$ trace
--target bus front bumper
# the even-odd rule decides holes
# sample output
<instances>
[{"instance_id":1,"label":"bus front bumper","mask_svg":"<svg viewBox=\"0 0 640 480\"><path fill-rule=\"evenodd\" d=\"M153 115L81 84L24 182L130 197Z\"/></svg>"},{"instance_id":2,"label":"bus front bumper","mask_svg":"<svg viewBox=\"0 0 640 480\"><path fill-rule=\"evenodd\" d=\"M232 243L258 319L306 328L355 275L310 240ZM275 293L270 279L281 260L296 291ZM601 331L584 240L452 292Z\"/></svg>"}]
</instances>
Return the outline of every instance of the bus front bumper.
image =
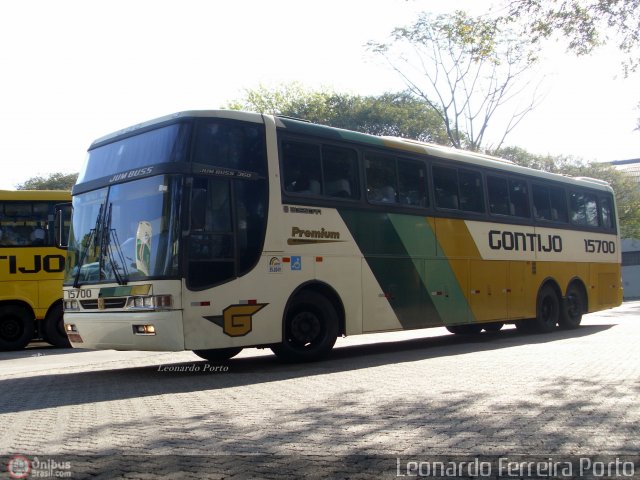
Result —
<instances>
[{"instance_id":1,"label":"bus front bumper","mask_svg":"<svg viewBox=\"0 0 640 480\"><path fill-rule=\"evenodd\" d=\"M124 312L110 315L106 319L104 313L64 313L64 319L65 329L73 347L80 348L103 350L107 349L124 350L169 351L184 351L184 336L181 310L174 311L134 312Z\"/></svg>"}]
</instances>

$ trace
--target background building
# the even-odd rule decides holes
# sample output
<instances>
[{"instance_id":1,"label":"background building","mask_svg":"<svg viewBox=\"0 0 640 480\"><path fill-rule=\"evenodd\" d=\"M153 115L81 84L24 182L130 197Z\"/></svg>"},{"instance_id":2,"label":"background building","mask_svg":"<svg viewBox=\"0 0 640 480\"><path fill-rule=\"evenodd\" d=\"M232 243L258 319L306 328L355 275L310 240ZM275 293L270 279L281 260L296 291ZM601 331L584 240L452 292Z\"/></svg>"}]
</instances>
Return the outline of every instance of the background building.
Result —
<instances>
[{"instance_id":1,"label":"background building","mask_svg":"<svg viewBox=\"0 0 640 480\"><path fill-rule=\"evenodd\" d=\"M640 239L622 239L622 268L624 295L624 299L640 298ZM640 158L636 159L622 160L610 162L618 169L627 172L630 176L634 178L640 187Z\"/></svg>"}]
</instances>

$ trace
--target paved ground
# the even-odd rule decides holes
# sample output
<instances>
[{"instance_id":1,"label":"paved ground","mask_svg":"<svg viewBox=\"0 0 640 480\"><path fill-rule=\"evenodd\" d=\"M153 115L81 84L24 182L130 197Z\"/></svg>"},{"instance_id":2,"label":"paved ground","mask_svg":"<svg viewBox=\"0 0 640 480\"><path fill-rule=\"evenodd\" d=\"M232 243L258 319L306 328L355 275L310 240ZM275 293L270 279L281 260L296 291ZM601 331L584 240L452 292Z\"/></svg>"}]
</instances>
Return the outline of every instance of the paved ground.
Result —
<instances>
[{"instance_id":1,"label":"paved ground","mask_svg":"<svg viewBox=\"0 0 640 480\"><path fill-rule=\"evenodd\" d=\"M582 327L576 331L524 336L511 328L473 338L456 337L441 329L341 338L330 360L306 365L283 365L266 351L246 350L239 357L215 368L189 352L165 353L63 350L35 346L22 352L0 352L0 455L0 479L6 478L6 462L18 462L23 454L29 460L33 475L47 467L51 476L79 478L154 478L161 475L173 478L288 478L309 475L321 478L369 478L413 474L411 462L442 455L471 460L478 455L539 455L545 458L578 458L606 455L637 460L640 448L640 302L629 302L616 309L585 317Z\"/></svg>"}]
</instances>

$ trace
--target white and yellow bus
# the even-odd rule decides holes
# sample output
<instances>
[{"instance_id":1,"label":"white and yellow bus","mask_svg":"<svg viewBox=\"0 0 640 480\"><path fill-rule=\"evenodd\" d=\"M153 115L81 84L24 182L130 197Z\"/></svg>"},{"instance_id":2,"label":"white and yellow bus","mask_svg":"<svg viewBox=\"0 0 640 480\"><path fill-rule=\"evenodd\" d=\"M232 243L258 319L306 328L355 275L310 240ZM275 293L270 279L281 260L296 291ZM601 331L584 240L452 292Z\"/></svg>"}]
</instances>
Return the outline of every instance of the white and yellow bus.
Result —
<instances>
[{"instance_id":1,"label":"white and yellow bus","mask_svg":"<svg viewBox=\"0 0 640 480\"><path fill-rule=\"evenodd\" d=\"M126 129L93 142L73 193L73 213L64 291L65 327L73 346L98 349L191 351L208 360L230 358L246 347L267 347L286 360L313 360L327 355L340 335L445 326L453 333L471 334L500 329L504 323L515 323L520 330L541 332L578 327L583 314L621 304L620 249L613 192L605 182L556 175L525 168L497 158L395 138L382 138L281 117L231 111L196 111L175 114Z\"/></svg>"},{"instance_id":2,"label":"white and yellow bus","mask_svg":"<svg viewBox=\"0 0 640 480\"><path fill-rule=\"evenodd\" d=\"M56 205L70 201L72 195L67 191L24 190L12 191L2 190L0 194L0 350L13 350L23 348L35 338L41 338L56 346L70 346L63 326L62 289L65 267L66 251L56 248L54 222Z\"/></svg>"}]
</instances>

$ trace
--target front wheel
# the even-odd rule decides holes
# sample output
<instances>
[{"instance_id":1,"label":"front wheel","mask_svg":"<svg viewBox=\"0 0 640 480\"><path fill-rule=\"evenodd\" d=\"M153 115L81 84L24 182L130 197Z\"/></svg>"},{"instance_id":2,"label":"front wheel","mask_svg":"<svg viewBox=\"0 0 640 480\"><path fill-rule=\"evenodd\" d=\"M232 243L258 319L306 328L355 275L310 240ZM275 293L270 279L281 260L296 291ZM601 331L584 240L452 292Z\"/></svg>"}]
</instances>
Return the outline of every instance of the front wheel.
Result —
<instances>
[{"instance_id":1,"label":"front wheel","mask_svg":"<svg viewBox=\"0 0 640 480\"><path fill-rule=\"evenodd\" d=\"M337 338L339 329L338 322L338 316L333 305L324 295L311 291L306 291L297 295L289 305L284 319L283 338L282 343L272 347L272 351L281 359L287 361L314 361L325 357L332 349Z\"/></svg>"},{"instance_id":2,"label":"front wheel","mask_svg":"<svg viewBox=\"0 0 640 480\"><path fill-rule=\"evenodd\" d=\"M197 350L193 350L193 354L194 353L201 358L210 361L222 361L227 360L237 355L242 351L243 347L231 347L229 348L215 349Z\"/></svg>"},{"instance_id":3,"label":"front wheel","mask_svg":"<svg viewBox=\"0 0 640 480\"><path fill-rule=\"evenodd\" d=\"M12 305L0 307L0 350L18 350L23 348L33 339L35 328L35 321L32 315L25 309L21 307Z\"/></svg>"}]
</instances>

